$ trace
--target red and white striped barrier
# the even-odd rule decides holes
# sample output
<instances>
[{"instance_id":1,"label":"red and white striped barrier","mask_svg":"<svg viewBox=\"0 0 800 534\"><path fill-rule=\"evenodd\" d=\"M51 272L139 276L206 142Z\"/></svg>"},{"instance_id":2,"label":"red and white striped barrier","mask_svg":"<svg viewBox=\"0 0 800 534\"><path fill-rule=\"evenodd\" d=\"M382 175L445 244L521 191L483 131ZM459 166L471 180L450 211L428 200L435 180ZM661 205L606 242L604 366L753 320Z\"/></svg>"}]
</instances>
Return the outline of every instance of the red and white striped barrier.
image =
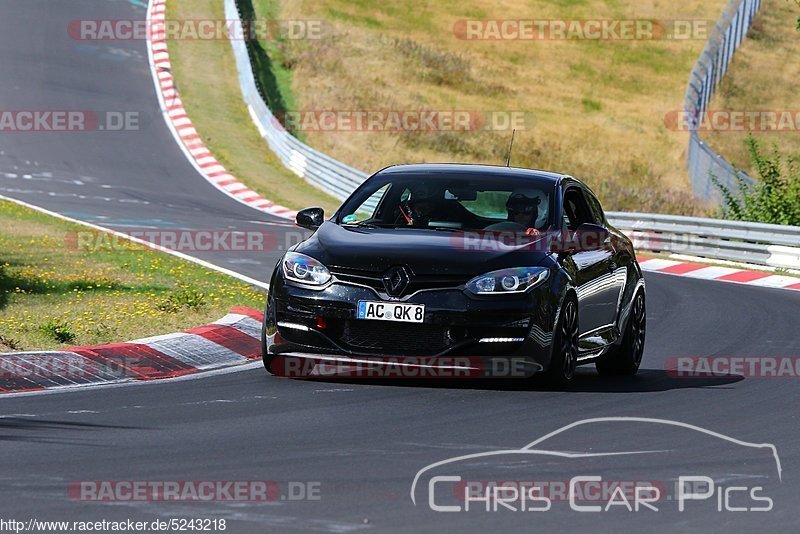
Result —
<instances>
[{"instance_id":1,"label":"red and white striped barrier","mask_svg":"<svg viewBox=\"0 0 800 534\"><path fill-rule=\"evenodd\" d=\"M261 358L261 324L264 316L258 311L245 307L234 307L228 315L213 323L177 333L100 346L74 347L61 351L21 352L0 354L0 393L8 393L155 379L172 378L188 374L202 372L249 362Z\"/></svg>"},{"instance_id":2,"label":"red and white striped barrier","mask_svg":"<svg viewBox=\"0 0 800 534\"><path fill-rule=\"evenodd\" d=\"M650 258L643 257L637 258L642 270L698 279L719 281L790 290L800 290L800 278L788 276L772 274L768 272L749 270L719 266L712 266L696 263L657 258Z\"/></svg>"},{"instance_id":3,"label":"red and white striped barrier","mask_svg":"<svg viewBox=\"0 0 800 534\"><path fill-rule=\"evenodd\" d=\"M192 121L188 116L178 93L172 72L165 35L166 0L152 0L149 5L147 18L151 32L151 37L148 41L148 54L158 97L166 122L188 159L202 176L218 189L239 202L264 212L284 218L294 220L297 211L274 203L251 189L225 170L208 149L193 126Z\"/></svg>"}]
</instances>

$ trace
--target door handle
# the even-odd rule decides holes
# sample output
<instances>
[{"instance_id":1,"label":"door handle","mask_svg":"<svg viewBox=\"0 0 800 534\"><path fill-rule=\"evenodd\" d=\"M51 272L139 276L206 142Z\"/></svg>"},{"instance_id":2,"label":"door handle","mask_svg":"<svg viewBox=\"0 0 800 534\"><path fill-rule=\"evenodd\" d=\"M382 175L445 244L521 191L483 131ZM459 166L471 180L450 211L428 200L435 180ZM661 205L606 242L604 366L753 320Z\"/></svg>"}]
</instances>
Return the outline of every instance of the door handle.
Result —
<instances>
[{"instance_id":1,"label":"door handle","mask_svg":"<svg viewBox=\"0 0 800 534\"><path fill-rule=\"evenodd\" d=\"M618 266L618 265L616 262L612 261L608 263L608 267L609 271L613 272L613 271L617 270Z\"/></svg>"}]
</instances>

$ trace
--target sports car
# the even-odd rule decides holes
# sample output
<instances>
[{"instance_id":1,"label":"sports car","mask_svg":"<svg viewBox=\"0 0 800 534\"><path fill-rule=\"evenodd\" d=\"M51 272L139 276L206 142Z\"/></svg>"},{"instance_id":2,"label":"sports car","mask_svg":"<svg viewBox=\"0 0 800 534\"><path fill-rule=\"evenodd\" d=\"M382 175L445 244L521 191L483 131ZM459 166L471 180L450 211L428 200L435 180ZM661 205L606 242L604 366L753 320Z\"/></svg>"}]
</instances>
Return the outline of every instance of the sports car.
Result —
<instances>
[{"instance_id":1,"label":"sports car","mask_svg":"<svg viewBox=\"0 0 800 534\"><path fill-rule=\"evenodd\" d=\"M452 164L413 164L387 167L369 177L327 221L322 208L308 208L297 213L296 224L314 232L305 240L290 248L277 264L271 278L262 333L263 358L266 369L274 374L286 374L284 361L349 365L465 368L484 376L510 375L543 376L551 385L564 386L574 378L576 366L593 363L601 374L634 375L642 362L646 330L645 283L630 240L609 223L595 194L579 180L564 174L510 167Z\"/></svg>"}]
</instances>

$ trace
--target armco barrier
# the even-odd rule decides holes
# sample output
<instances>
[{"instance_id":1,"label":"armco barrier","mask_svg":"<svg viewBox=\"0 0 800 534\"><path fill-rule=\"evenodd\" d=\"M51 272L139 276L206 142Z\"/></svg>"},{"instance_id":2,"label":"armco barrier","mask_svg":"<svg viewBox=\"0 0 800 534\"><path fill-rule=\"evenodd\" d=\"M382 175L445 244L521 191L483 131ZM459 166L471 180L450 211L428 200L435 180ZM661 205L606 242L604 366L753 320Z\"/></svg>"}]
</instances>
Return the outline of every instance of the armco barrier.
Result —
<instances>
[{"instance_id":1,"label":"armco barrier","mask_svg":"<svg viewBox=\"0 0 800 534\"><path fill-rule=\"evenodd\" d=\"M761 6L761 0L730 0L718 21L700 57L691 72L685 95L684 108L688 116L697 124L698 119L708 110L708 106L717 86L726 73L729 63L750 27L754 18ZM687 159L688 170L694 195L705 200L720 201L721 196L711 180L712 174L724 187L736 192L739 188L738 176L751 185L755 181L743 171L739 171L700 140L696 130L692 129L689 140Z\"/></svg>"},{"instance_id":2,"label":"armco barrier","mask_svg":"<svg viewBox=\"0 0 800 534\"><path fill-rule=\"evenodd\" d=\"M260 133L285 166L311 184L338 199L344 200L367 178L367 174L334 159L314 149L300 141L285 130L266 105L258 90L252 70L246 41L241 39L231 39L243 96L250 114ZM225 12L227 20L240 21L240 17L235 0L225 0Z\"/></svg>"},{"instance_id":3,"label":"armco barrier","mask_svg":"<svg viewBox=\"0 0 800 534\"><path fill-rule=\"evenodd\" d=\"M610 222L629 236L638 250L675 253L789 269L800 269L800 227L677 216L637 213L608 212L607 216Z\"/></svg>"},{"instance_id":4,"label":"armco barrier","mask_svg":"<svg viewBox=\"0 0 800 534\"><path fill-rule=\"evenodd\" d=\"M633 237L638 250L680 253L715 259L744 262L790 269L800 269L800 228L774 225L653 214L612 212L608 214L610 222ZM311 184L339 199L344 199L367 178L367 174L342 163L308 146L289 134L275 118L262 99L255 82L246 44L243 40L232 40L242 91L253 120L271 148L288 168ZM690 90L697 86L697 92L691 101L692 109L705 109L716 81L724 72L731 57L760 5L760 0L738 0L729 4L692 75ZM708 184L708 169L715 169L727 163L697 140L697 148L706 156L690 156L691 161L702 162L703 176ZM226 19L239 21L240 17L234 0L225 0ZM721 172L713 171L718 177L723 178ZM691 102L687 91L687 108Z\"/></svg>"},{"instance_id":5,"label":"armco barrier","mask_svg":"<svg viewBox=\"0 0 800 534\"><path fill-rule=\"evenodd\" d=\"M260 95L252 71L247 45L244 40L231 40L239 74L242 92L252 118L262 135L287 168L316 187L339 199L345 199L368 175L308 146L287 132L267 107ZM761 5L761 0L730 0L718 21L701 55L691 73L685 96L684 107L689 116L697 119L704 113L719 82L725 74L735 51L741 43ZM696 131L691 131L689 140L687 159L688 170L694 195L707 200L720 201L720 195L710 178L712 174L725 186L734 191L739 187L738 174L746 183L753 183L753 179L743 172L736 169L699 139ZM241 19L234 0L225 0L226 19L231 20Z\"/></svg>"}]
</instances>

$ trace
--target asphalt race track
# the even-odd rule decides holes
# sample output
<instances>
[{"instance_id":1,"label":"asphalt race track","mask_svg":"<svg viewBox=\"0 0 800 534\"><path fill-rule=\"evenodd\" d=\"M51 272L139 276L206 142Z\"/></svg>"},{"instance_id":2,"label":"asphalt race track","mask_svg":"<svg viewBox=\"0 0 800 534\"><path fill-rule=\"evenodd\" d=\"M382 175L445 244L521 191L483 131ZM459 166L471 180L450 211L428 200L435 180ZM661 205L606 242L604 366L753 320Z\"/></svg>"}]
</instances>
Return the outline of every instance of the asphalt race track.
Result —
<instances>
[{"instance_id":1,"label":"asphalt race track","mask_svg":"<svg viewBox=\"0 0 800 534\"><path fill-rule=\"evenodd\" d=\"M648 274L648 338L642 371L633 379L600 379L592 367L582 368L570 392L553 392L512 381L356 380L305 381L270 377L257 365L199 378L0 399L0 519L100 520L194 518L225 519L228 532L259 532L290 529L341 532L365 529L400 531L570 530L575 529L782 531L799 528L797 506L800 493L800 377L768 378L741 376L694 378L676 377L665 371L669 359L678 356L800 356L800 338L797 332L800 295L793 292ZM0 133L0 194L114 229L169 228L295 231L278 220L242 206L207 184L188 163L159 116L143 42L81 42L70 39L65 29L72 18L117 19L144 17L144 8L124 0L3 0L0 32L3 73L0 94L5 109L79 109L136 110L154 119L139 132L48 133ZM649 450L624 465L605 456L574 469L559 457L541 457L535 467L543 480L565 480L574 475L600 475L605 480L651 480L669 488L679 475L708 476L750 487L761 485L775 504L770 512L719 511L717 497L689 502L681 513L673 499L659 502L660 511L616 509L582 514L561 501L541 512L471 510L463 513L432 512L426 498L410 499L415 474L430 464L461 455L521 447L561 427L583 419L621 416L667 419L687 423L746 442L775 444L783 476L762 452L666 425L625 422L576 428L551 444L551 450L605 452ZM97 502L75 499L67 490L74 481L274 480L282 495L269 502ZM493 461L479 457L447 473L485 480L519 480L532 468L519 458ZM265 282L281 250L258 256L217 251L198 256Z\"/></svg>"},{"instance_id":2,"label":"asphalt race track","mask_svg":"<svg viewBox=\"0 0 800 534\"><path fill-rule=\"evenodd\" d=\"M139 131L39 132L0 132L0 193L75 218L124 232L155 230L235 230L274 233L276 244L285 244L284 232L291 230L290 240L299 232L285 225L287 221L251 209L222 194L199 175L184 156L160 114L144 41L84 41L72 39L67 30L70 21L80 19L142 19L146 10L124 0L61 1L45 0L2 0L2 66L6 74L0 88L0 99L5 110L88 110L103 113L136 112L140 120ZM234 256L202 251L190 254L257 279L264 279L282 253L278 249L264 255L240 254Z\"/></svg>"}]
</instances>

